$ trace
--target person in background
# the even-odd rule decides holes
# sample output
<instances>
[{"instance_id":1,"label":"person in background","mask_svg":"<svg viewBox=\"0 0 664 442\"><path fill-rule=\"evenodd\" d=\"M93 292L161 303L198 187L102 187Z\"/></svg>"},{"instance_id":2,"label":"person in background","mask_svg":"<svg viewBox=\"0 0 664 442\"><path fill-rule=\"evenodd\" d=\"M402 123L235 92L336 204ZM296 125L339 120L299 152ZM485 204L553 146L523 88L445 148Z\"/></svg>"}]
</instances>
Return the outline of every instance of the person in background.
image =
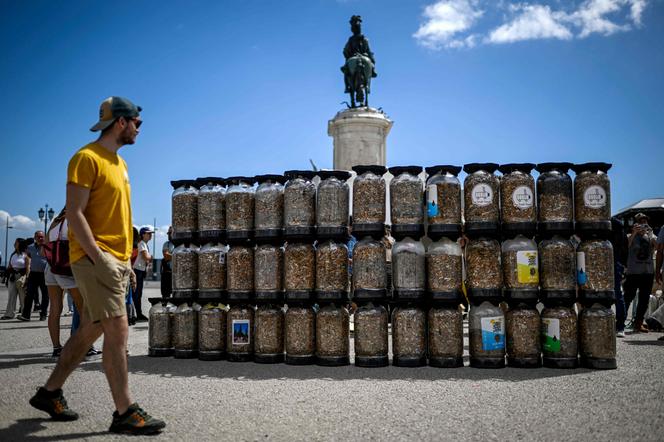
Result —
<instances>
[{"instance_id":1,"label":"person in background","mask_svg":"<svg viewBox=\"0 0 664 442\"><path fill-rule=\"evenodd\" d=\"M653 285L654 273L653 254L656 247L656 239L648 223L648 217L642 213L638 213L635 217L632 232L628 239L628 253L625 284L624 282L625 311L629 311L629 307L638 292L638 299L633 329L633 333L647 333L648 329L644 322L644 317L648 307L651 290Z\"/></svg>"},{"instance_id":2,"label":"person in background","mask_svg":"<svg viewBox=\"0 0 664 442\"><path fill-rule=\"evenodd\" d=\"M664 226L661 226L657 238L656 264L656 280L659 285L664 289L663 279L664 265ZM659 341L664 341L664 336L658 338Z\"/></svg>"},{"instance_id":3,"label":"person in background","mask_svg":"<svg viewBox=\"0 0 664 442\"><path fill-rule=\"evenodd\" d=\"M26 250L27 246L25 242L22 238L17 238L14 243L14 251L10 256L8 260L7 274L8 286L8 299L5 313L0 319L3 320L14 319L16 312L16 300L19 299L20 307L19 311L22 311L26 296L25 292L26 276L28 270Z\"/></svg>"},{"instance_id":4,"label":"person in background","mask_svg":"<svg viewBox=\"0 0 664 442\"><path fill-rule=\"evenodd\" d=\"M628 250L628 240L624 228L623 222L617 217L611 217L612 231L612 236L611 241L614 253L614 286L615 298L616 320L616 336L621 338L625 336L624 329L625 325L626 313L624 296L622 288L622 281L627 260Z\"/></svg>"},{"instance_id":5,"label":"person in background","mask_svg":"<svg viewBox=\"0 0 664 442\"><path fill-rule=\"evenodd\" d=\"M125 300L125 304L127 315L128 324L132 326L136 324L136 312L133 300L133 293L136 289L136 275L133 268L138 256L139 231L133 226L132 242L132 251L130 259L131 270L129 276L129 281L127 285Z\"/></svg>"},{"instance_id":6,"label":"person in background","mask_svg":"<svg viewBox=\"0 0 664 442\"><path fill-rule=\"evenodd\" d=\"M142 122L140 115L141 108L122 97L110 97L102 102L99 111L99 121L92 127L91 131L102 131L99 138L78 150L69 161L67 173L66 200L67 219L69 224L69 254L72 271L85 303L85 319L79 329L66 343L55 367L46 382L29 401L31 406L48 414L56 421L74 421L80 416L69 408L61 388L82 360L92 344L103 334L103 348L102 367L109 386L115 407L109 431L114 433L137 434L152 434L160 431L167 425L163 421L152 417L132 400L129 389L126 351L128 331L124 298L130 271L132 215L129 176L126 162L117 153L122 146L134 144ZM99 407L101 396L95 398L94 405Z\"/></svg>"},{"instance_id":7,"label":"person in background","mask_svg":"<svg viewBox=\"0 0 664 442\"><path fill-rule=\"evenodd\" d=\"M34 301L35 309L39 304L40 314L40 320L44 321L47 317L49 301L48 292L45 282L45 276L44 274L47 262L42 249L45 241L45 233L39 229L34 235L34 243L28 246L26 251L30 259L29 269L27 283L27 294L25 303L21 314L17 319L29 322ZM41 290L41 304L39 301L39 293Z\"/></svg>"},{"instance_id":8,"label":"person in background","mask_svg":"<svg viewBox=\"0 0 664 442\"><path fill-rule=\"evenodd\" d=\"M140 240L138 244L138 251L137 258L133 266L133 270L136 276L136 288L132 296L134 305L136 309L137 321L141 322L145 322L149 319L142 313L142 301L144 281L147 272L153 259L149 249L149 242L152 238L153 230L149 227L142 227L139 232Z\"/></svg>"},{"instance_id":9,"label":"person in background","mask_svg":"<svg viewBox=\"0 0 664 442\"><path fill-rule=\"evenodd\" d=\"M163 245L162 250L163 258L161 262L161 267L160 271L161 275L161 295L165 298L171 296L172 290L172 255L175 247L172 241L172 226L169 226L167 233L168 239Z\"/></svg>"},{"instance_id":10,"label":"person in background","mask_svg":"<svg viewBox=\"0 0 664 442\"><path fill-rule=\"evenodd\" d=\"M66 296L68 311L63 313L63 316L67 317L72 315L74 311L74 306L73 299L69 291L66 291L65 297Z\"/></svg>"}]
</instances>

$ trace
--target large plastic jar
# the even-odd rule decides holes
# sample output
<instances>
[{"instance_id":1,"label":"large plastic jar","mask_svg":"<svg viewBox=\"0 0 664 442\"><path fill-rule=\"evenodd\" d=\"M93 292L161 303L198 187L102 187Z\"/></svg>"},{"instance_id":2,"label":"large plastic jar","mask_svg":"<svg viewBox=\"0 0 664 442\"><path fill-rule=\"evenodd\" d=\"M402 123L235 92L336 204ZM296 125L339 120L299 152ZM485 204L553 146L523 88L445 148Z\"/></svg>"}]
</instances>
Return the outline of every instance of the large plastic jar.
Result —
<instances>
[{"instance_id":1,"label":"large plastic jar","mask_svg":"<svg viewBox=\"0 0 664 442\"><path fill-rule=\"evenodd\" d=\"M195 358L198 354L198 311L201 307L191 301L184 301L178 306L173 317L173 336L174 354L175 358Z\"/></svg>"},{"instance_id":2,"label":"large plastic jar","mask_svg":"<svg viewBox=\"0 0 664 442\"><path fill-rule=\"evenodd\" d=\"M389 365L388 354L388 313L385 307L381 305L369 302L358 307L354 314L354 337L355 365L361 367L382 367Z\"/></svg>"},{"instance_id":3,"label":"large plastic jar","mask_svg":"<svg viewBox=\"0 0 664 442\"><path fill-rule=\"evenodd\" d=\"M254 280L255 300L260 301L277 302L282 301L283 283L283 275L284 255L283 248L277 245L269 244L264 244L256 247L254 254Z\"/></svg>"},{"instance_id":4,"label":"large plastic jar","mask_svg":"<svg viewBox=\"0 0 664 442\"><path fill-rule=\"evenodd\" d=\"M365 300L374 300L378 301L384 299L387 293L387 275L386 246L380 241L376 240L369 236L366 236L356 243L353 250L353 270L352 275L353 297L356 301Z\"/></svg>"},{"instance_id":5,"label":"large plastic jar","mask_svg":"<svg viewBox=\"0 0 664 442\"><path fill-rule=\"evenodd\" d=\"M284 190L283 185L284 177L280 175L260 175L255 177L255 181L259 184L255 191L254 204L254 236L257 241L268 241L279 239L283 233L284 205Z\"/></svg>"},{"instance_id":6,"label":"large plastic jar","mask_svg":"<svg viewBox=\"0 0 664 442\"><path fill-rule=\"evenodd\" d=\"M201 244L209 242L219 242L224 239L226 231L226 219L225 200L226 192L224 179L217 177L206 177L195 180L199 189L198 196L198 236Z\"/></svg>"},{"instance_id":7,"label":"large plastic jar","mask_svg":"<svg viewBox=\"0 0 664 442\"><path fill-rule=\"evenodd\" d=\"M255 315L254 362L261 363L280 363L284 361L284 313L282 307L272 304L258 305Z\"/></svg>"},{"instance_id":8,"label":"large plastic jar","mask_svg":"<svg viewBox=\"0 0 664 442\"><path fill-rule=\"evenodd\" d=\"M579 297L582 303L588 303L601 302L609 305L615 301L614 283L615 285L614 274L613 247L608 240L596 239L589 239L581 242L577 248L577 280L579 288Z\"/></svg>"},{"instance_id":9,"label":"large plastic jar","mask_svg":"<svg viewBox=\"0 0 664 442\"><path fill-rule=\"evenodd\" d=\"M463 366L463 317L457 306L444 305L440 306L436 305L431 308L428 313L428 351L429 365L437 367L451 368Z\"/></svg>"},{"instance_id":10,"label":"large plastic jar","mask_svg":"<svg viewBox=\"0 0 664 442\"><path fill-rule=\"evenodd\" d=\"M344 306L331 303L321 306L316 316L316 361L318 365L327 366L336 366L347 365L350 363L349 350L349 312Z\"/></svg>"},{"instance_id":11,"label":"large plastic jar","mask_svg":"<svg viewBox=\"0 0 664 442\"><path fill-rule=\"evenodd\" d=\"M462 295L463 263L462 249L458 243L444 236L443 238L430 244L426 252L427 286L430 298L435 301L446 301L457 304L461 301Z\"/></svg>"},{"instance_id":12,"label":"large plastic jar","mask_svg":"<svg viewBox=\"0 0 664 442\"><path fill-rule=\"evenodd\" d=\"M384 234L384 230L386 215L386 184L383 176L387 170L384 166L354 166L353 169L357 174L353 183L352 217L353 221L353 233L360 236L365 235L370 235L377 239L381 238Z\"/></svg>"},{"instance_id":13,"label":"large plastic jar","mask_svg":"<svg viewBox=\"0 0 664 442\"><path fill-rule=\"evenodd\" d=\"M572 163L554 163L550 162L537 164L536 169L540 174L537 180L538 220L540 233L549 233L571 234L573 227L574 207L573 184L568 172Z\"/></svg>"},{"instance_id":14,"label":"large plastic jar","mask_svg":"<svg viewBox=\"0 0 664 442\"><path fill-rule=\"evenodd\" d=\"M391 234L397 239L409 236L418 239L424 235L424 210L423 191L424 183L418 176L422 171L422 167L418 166L398 166L389 168L390 173L394 176L390 183Z\"/></svg>"},{"instance_id":15,"label":"large plastic jar","mask_svg":"<svg viewBox=\"0 0 664 442\"><path fill-rule=\"evenodd\" d=\"M247 301L252 299L254 287L254 248L244 245L236 245L230 247L226 255L227 265L227 285L228 299L238 301Z\"/></svg>"},{"instance_id":16,"label":"large plastic jar","mask_svg":"<svg viewBox=\"0 0 664 442\"><path fill-rule=\"evenodd\" d=\"M226 354L227 311L225 306L217 301L213 301L200 308L198 316L198 327L199 335L198 339L199 347L199 354L198 356L200 360L219 360L224 358Z\"/></svg>"},{"instance_id":17,"label":"large plastic jar","mask_svg":"<svg viewBox=\"0 0 664 442\"><path fill-rule=\"evenodd\" d=\"M506 344L507 362L508 366L523 368L536 368L541 366L541 351L540 336L541 328L540 315L535 306L536 301L525 303L515 302L505 315L507 346Z\"/></svg>"},{"instance_id":18,"label":"large plastic jar","mask_svg":"<svg viewBox=\"0 0 664 442\"><path fill-rule=\"evenodd\" d=\"M287 301L308 301L312 300L316 282L316 250L312 243L298 242L288 242L285 247L284 256L284 288L286 292Z\"/></svg>"},{"instance_id":19,"label":"large plastic jar","mask_svg":"<svg viewBox=\"0 0 664 442\"><path fill-rule=\"evenodd\" d=\"M221 244L215 244L209 243L200 248L198 252L198 280L199 298L203 299L216 298L221 297L226 290L226 247Z\"/></svg>"},{"instance_id":20,"label":"large plastic jar","mask_svg":"<svg viewBox=\"0 0 664 442\"><path fill-rule=\"evenodd\" d=\"M584 232L606 231L611 229L611 195L610 182L607 172L612 167L610 163L587 163L571 166L576 173L574 184L575 206L575 219L577 231Z\"/></svg>"},{"instance_id":21,"label":"large plastic jar","mask_svg":"<svg viewBox=\"0 0 664 442\"><path fill-rule=\"evenodd\" d=\"M172 260L172 282L174 297L189 297L194 295L198 288L198 248L194 245L182 244L174 249Z\"/></svg>"},{"instance_id":22,"label":"large plastic jar","mask_svg":"<svg viewBox=\"0 0 664 442\"><path fill-rule=\"evenodd\" d=\"M468 174L464 181L464 227L465 233L472 236L479 235L497 235L500 225L499 187L499 179L494 173L498 169L498 165L494 163L471 163L465 165L463 170Z\"/></svg>"},{"instance_id":23,"label":"large plastic jar","mask_svg":"<svg viewBox=\"0 0 664 442\"><path fill-rule=\"evenodd\" d=\"M162 301L162 298L149 298L150 302L153 304L149 311L149 329L148 356L156 357L169 356L173 356L173 327L172 314L165 301Z\"/></svg>"},{"instance_id":24,"label":"large plastic jar","mask_svg":"<svg viewBox=\"0 0 664 442\"><path fill-rule=\"evenodd\" d=\"M542 301L550 300L573 301L576 299L576 255L574 246L571 241L559 235L555 235L552 239L543 240L539 243L538 250L539 259L540 297Z\"/></svg>"},{"instance_id":25,"label":"large plastic jar","mask_svg":"<svg viewBox=\"0 0 664 442\"><path fill-rule=\"evenodd\" d=\"M226 347L227 351L227 360L233 362L246 362L251 360L253 356L254 346L254 307L247 304L233 304L228 311L227 316L227 322L228 326Z\"/></svg>"},{"instance_id":26,"label":"large plastic jar","mask_svg":"<svg viewBox=\"0 0 664 442\"><path fill-rule=\"evenodd\" d=\"M284 233L287 239L312 239L315 235L316 209L316 186L312 181L315 172L298 170L285 171L285 176L288 180L284 188Z\"/></svg>"},{"instance_id":27,"label":"large plastic jar","mask_svg":"<svg viewBox=\"0 0 664 442\"><path fill-rule=\"evenodd\" d=\"M470 307L469 318L469 340L470 366L478 368L503 368L505 365L505 318L501 308L487 301L485 301L478 305L474 304Z\"/></svg>"},{"instance_id":28,"label":"large plastic jar","mask_svg":"<svg viewBox=\"0 0 664 442\"><path fill-rule=\"evenodd\" d=\"M346 239L349 233L349 188L347 181L350 177L350 173L345 171L322 171L318 174L321 180L318 186L317 193L316 219L317 229L317 237L320 238Z\"/></svg>"},{"instance_id":29,"label":"large plastic jar","mask_svg":"<svg viewBox=\"0 0 664 442\"><path fill-rule=\"evenodd\" d=\"M395 300L419 300L423 299L426 292L426 255L424 246L420 241L416 241L409 237L400 241L396 242L392 248L392 272L393 296Z\"/></svg>"},{"instance_id":30,"label":"large plastic jar","mask_svg":"<svg viewBox=\"0 0 664 442\"><path fill-rule=\"evenodd\" d=\"M198 191L195 180L179 180L170 182L174 189L172 196L172 239L177 243L191 242L196 239L198 228Z\"/></svg>"},{"instance_id":31,"label":"large plastic jar","mask_svg":"<svg viewBox=\"0 0 664 442\"><path fill-rule=\"evenodd\" d=\"M577 368L577 363L578 347L577 314L573 307L562 305L546 305L541 314L541 338L544 366L551 368Z\"/></svg>"},{"instance_id":32,"label":"large plastic jar","mask_svg":"<svg viewBox=\"0 0 664 442\"><path fill-rule=\"evenodd\" d=\"M505 297L509 300L513 299L518 300L538 300L539 275L538 252L537 244L534 241L520 234L513 239L507 240L503 242L501 248L502 252L501 257L501 261L503 272L503 278L505 290Z\"/></svg>"},{"instance_id":33,"label":"large plastic jar","mask_svg":"<svg viewBox=\"0 0 664 442\"><path fill-rule=\"evenodd\" d=\"M318 300L323 301L342 301L347 300L348 296L349 268L348 270L348 248L344 243L336 242L332 240L328 240L317 246L316 251L316 295Z\"/></svg>"},{"instance_id":34,"label":"large plastic jar","mask_svg":"<svg viewBox=\"0 0 664 442\"><path fill-rule=\"evenodd\" d=\"M315 363L316 341L316 312L309 304L292 303L288 305L285 315L285 346L286 356L285 363L293 365L306 365Z\"/></svg>"},{"instance_id":35,"label":"large plastic jar","mask_svg":"<svg viewBox=\"0 0 664 442\"><path fill-rule=\"evenodd\" d=\"M396 306L392 313L393 364L393 365L404 367L415 367L422 366L427 364L426 353L427 349L426 340L426 314L424 309L414 304Z\"/></svg>"},{"instance_id":36,"label":"large plastic jar","mask_svg":"<svg viewBox=\"0 0 664 442\"><path fill-rule=\"evenodd\" d=\"M445 165L426 167L426 172L429 176L426 185L426 205L428 222L427 235L434 240L444 236L449 236L455 239L461 234L461 208L462 190L458 175L462 168L457 166Z\"/></svg>"},{"instance_id":37,"label":"large plastic jar","mask_svg":"<svg viewBox=\"0 0 664 442\"><path fill-rule=\"evenodd\" d=\"M254 178L238 176L227 178L229 185L226 195L226 218L227 238L229 243L239 242L243 242L252 237L254 227L254 200L255 196L253 184L254 184Z\"/></svg>"},{"instance_id":38,"label":"large plastic jar","mask_svg":"<svg viewBox=\"0 0 664 442\"><path fill-rule=\"evenodd\" d=\"M470 299L479 301L484 299L496 301L500 301L502 296L501 292L503 285L503 277L501 263L501 247L497 240L486 238L481 238L470 240L466 246L465 251L466 285Z\"/></svg>"},{"instance_id":39,"label":"large plastic jar","mask_svg":"<svg viewBox=\"0 0 664 442\"><path fill-rule=\"evenodd\" d=\"M499 166L499 170L503 175L500 182L501 216L503 232L516 233L521 233L531 236L536 232L537 224L537 215L535 195L535 182L531 172L535 165L531 163L512 163Z\"/></svg>"},{"instance_id":40,"label":"large plastic jar","mask_svg":"<svg viewBox=\"0 0 664 442\"><path fill-rule=\"evenodd\" d=\"M597 303L581 310L579 321L579 342L581 363L584 367L596 369L613 369L617 368L616 359L616 318L612 309Z\"/></svg>"}]
</instances>

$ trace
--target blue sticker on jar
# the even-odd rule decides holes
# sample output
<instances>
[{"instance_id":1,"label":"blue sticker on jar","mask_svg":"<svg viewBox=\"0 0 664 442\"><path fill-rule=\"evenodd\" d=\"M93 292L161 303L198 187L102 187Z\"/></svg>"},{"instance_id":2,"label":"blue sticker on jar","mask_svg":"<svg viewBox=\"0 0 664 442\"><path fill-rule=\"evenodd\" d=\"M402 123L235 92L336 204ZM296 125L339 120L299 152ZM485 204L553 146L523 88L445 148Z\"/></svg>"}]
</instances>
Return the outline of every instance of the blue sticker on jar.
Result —
<instances>
[{"instance_id":1,"label":"blue sticker on jar","mask_svg":"<svg viewBox=\"0 0 664 442\"><path fill-rule=\"evenodd\" d=\"M505 348L505 330L504 317L500 316L493 317L481 318L482 349L486 351L497 350L501 350Z\"/></svg>"},{"instance_id":2,"label":"blue sticker on jar","mask_svg":"<svg viewBox=\"0 0 664 442\"><path fill-rule=\"evenodd\" d=\"M434 184L427 186L427 214L430 218L438 216L439 212L438 207L438 203L437 186Z\"/></svg>"}]
</instances>

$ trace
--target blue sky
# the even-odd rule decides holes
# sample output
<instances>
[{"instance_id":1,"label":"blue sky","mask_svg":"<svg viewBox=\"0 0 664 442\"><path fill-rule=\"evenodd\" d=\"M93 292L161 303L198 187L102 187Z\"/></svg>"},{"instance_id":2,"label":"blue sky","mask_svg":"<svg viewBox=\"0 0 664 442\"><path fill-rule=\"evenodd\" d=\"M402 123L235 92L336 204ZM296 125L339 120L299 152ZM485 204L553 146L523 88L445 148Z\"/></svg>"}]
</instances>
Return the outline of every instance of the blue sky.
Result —
<instances>
[{"instance_id":1,"label":"blue sky","mask_svg":"<svg viewBox=\"0 0 664 442\"><path fill-rule=\"evenodd\" d=\"M388 165L475 162L607 161L612 163L613 212L639 199L664 195L662 172L664 165L664 3L658 0L504 1L465 0L229 1L172 1L140 0L135 2L0 0L0 94L6 106L0 119L2 170L0 174L0 230L4 230L4 213L11 215L10 243L15 235L27 236L38 223L36 211L46 203L57 209L64 205L66 165L73 152L95 137L88 129L96 121L99 103L109 95L125 95L143 107L144 124L136 144L119 151L129 164L135 224L170 224L170 179L266 173L309 167L310 158L321 168L332 168L332 140L326 135L327 121L343 108L342 48L350 34L348 20L353 13L363 16L363 29L376 56L378 77L372 84L371 105L382 108L396 122L388 139Z\"/></svg>"}]
</instances>

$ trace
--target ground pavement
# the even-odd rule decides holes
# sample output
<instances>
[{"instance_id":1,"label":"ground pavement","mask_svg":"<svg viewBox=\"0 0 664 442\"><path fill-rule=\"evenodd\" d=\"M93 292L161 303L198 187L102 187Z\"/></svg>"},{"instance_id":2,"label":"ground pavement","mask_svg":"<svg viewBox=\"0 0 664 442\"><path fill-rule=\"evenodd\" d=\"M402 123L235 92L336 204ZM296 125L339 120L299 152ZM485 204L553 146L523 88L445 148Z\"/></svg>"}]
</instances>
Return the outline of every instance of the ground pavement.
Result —
<instances>
[{"instance_id":1,"label":"ground pavement","mask_svg":"<svg viewBox=\"0 0 664 442\"><path fill-rule=\"evenodd\" d=\"M168 425L159 440L358 440L362 439L487 440L662 440L664 424L664 342L655 340L662 334L629 335L618 341L618 369L610 371L535 369L478 370L467 367L455 369L389 367L370 369L351 366L336 368L179 360L147 357L147 323L131 327L129 345L130 386L134 398L152 414L165 420ZM33 315L32 322L0 321L0 441L29 440L122 439L106 433L114 409L99 359L87 361L74 373L64 388L70 406L82 415L77 422L53 422L27 404L29 398L44 381L54 365L46 325ZM0 312L6 303L7 290L0 289ZM63 340L68 334L69 318L63 318ZM144 296L158 296L157 288L149 288Z\"/></svg>"}]
</instances>

